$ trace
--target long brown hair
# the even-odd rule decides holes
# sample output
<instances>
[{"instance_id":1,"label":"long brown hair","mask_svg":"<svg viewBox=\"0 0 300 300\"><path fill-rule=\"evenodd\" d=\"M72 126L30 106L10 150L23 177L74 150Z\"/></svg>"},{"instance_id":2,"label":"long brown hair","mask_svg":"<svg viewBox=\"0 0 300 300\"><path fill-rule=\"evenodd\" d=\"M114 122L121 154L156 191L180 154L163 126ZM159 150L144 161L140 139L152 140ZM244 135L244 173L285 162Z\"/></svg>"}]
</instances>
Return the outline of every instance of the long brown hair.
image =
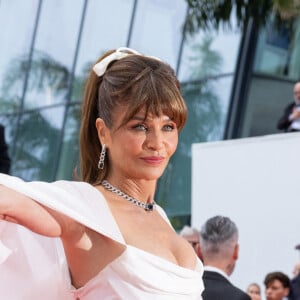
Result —
<instances>
[{"instance_id":1,"label":"long brown hair","mask_svg":"<svg viewBox=\"0 0 300 300\"><path fill-rule=\"evenodd\" d=\"M157 59L147 56L131 54L121 59L111 62L104 74L99 77L92 69L86 83L82 108L80 136L80 167L81 179L92 184L99 184L105 177L109 168L109 152L106 156L104 170L99 170L97 166L102 146L98 138L98 134L95 125L96 120L98 117L102 118L107 127L111 128L113 121L113 114L116 108L122 106L126 109L126 114L122 124L124 124L136 114L141 108L146 108L146 114L151 113L159 116L162 112L171 117L177 125L180 131L186 122L187 114L187 109L180 91L180 85L172 68L167 64ZM112 50L107 52L96 61L100 61L116 50Z\"/></svg>"}]
</instances>

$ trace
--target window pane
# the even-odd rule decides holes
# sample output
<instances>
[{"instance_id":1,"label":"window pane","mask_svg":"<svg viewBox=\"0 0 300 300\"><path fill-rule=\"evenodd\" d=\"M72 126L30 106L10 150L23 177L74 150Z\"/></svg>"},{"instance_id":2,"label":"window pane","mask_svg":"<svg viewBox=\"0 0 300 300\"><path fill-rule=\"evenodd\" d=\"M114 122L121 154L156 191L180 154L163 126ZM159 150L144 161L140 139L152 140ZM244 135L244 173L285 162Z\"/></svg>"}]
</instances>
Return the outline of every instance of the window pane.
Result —
<instances>
[{"instance_id":1,"label":"window pane","mask_svg":"<svg viewBox=\"0 0 300 300\"><path fill-rule=\"evenodd\" d=\"M26 76L27 68L26 68L29 57L30 48L31 44L38 4L38 0L30 0L26 1L20 0L1 0L0 11L0 38L1 42L0 51L0 99L1 103L0 108L0 112L7 112L11 110L16 110L19 108L23 92L24 84Z\"/></svg>"},{"instance_id":2,"label":"window pane","mask_svg":"<svg viewBox=\"0 0 300 300\"><path fill-rule=\"evenodd\" d=\"M300 18L294 24L293 32L290 31L290 28L282 26L282 27L278 29L271 18L265 29L260 29L254 65L254 71L257 72L272 75L277 77L290 79L293 80L298 80L300 76Z\"/></svg>"},{"instance_id":3,"label":"window pane","mask_svg":"<svg viewBox=\"0 0 300 300\"><path fill-rule=\"evenodd\" d=\"M288 49L290 42L287 34L286 33L286 28L281 31L277 31L272 23L269 23L266 27L260 30L259 35L257 48L254 65L254 71L259 72L281 76L285 76L287 73L288 53Z\"/></svg>"},{"instance_id":4,"label":"window pane","mask_svg":"<svg viewBox=\"0 0 300 300\"><path fill-rule=\"evenodd\" d=\"M74 105L68 109L67 117L65 126L64 131L64 135L62 149L59 160L59 166L57 175L55 179L73 179L73 173L76 166L79 173L79 127L80 109L79 105Z\"/></svg>"},{"instance_id":5,"label":"window pane","mask_svg":"<svg viewBox=\"0 0 300 300\"><path fill-rule=\"evenodd\" d=\"M128 38L130 23L134 0L112 0L108 1L104 0L89 0L87 3L87 8L79 51L75 74L75 80L72 95L72 100L75 101L81 100L84 81L92 64L97 60L97 58L107 50L125 46Z\"/></svg>"},{"instance_id":6,"label":"window pane","mask_svg":"<svg viewBox=\"0 0 300 300\"><path fill-rule=\"evenodd\" d=\"M52 105L58 103L65 102L69 91L69 83L77 42L83 5L83 1L63 0L65 1L55 0L43 0L42 4L36 39L34 49L25 101L25 107L28 108L38 107L46 105Z\"/></svg>"},{"instance_id":7,"label":"window pane","mask_svg":"<svg viewBox=\"0 0 300 300\"><path fill-rule=\"evenodd\" d=\"M151 1L141 0L138 3L136 15L130 45L139 51L146 54L156 56L167 62L176 70L178 56L182 38L181 29L187 10L185 1L179 0L173 0L171 6L169 0L155 0Z\"/></svg>"},{"instance_id":8,"label":"window pane","mask_svg":"<svg viewBox=\"0 0 300 300\"><path fill-rule=\"evenodd\" d=\"M300 19L298 19L295 23L295 29L293 37L291 44L291 51L289 67L288 74L289 72L289 77L296 80L299 80L300 76Z\"/></svg>"},{"instance_id":9,"label":"window pane","mask_svg":"<svg viewBox=\"0 0 300 300\"><path fill-rule=\"evenodd\" d=\"M12 173L26 180L53 180L56 166L57 156L57 151L60 141L61 128L64 114L64 107L58 107L56 108L39 110L22 115L19 126L16 144L15 154L13 158L13 164Z\"/></svg>"},{"instance_id":10,"label":"window pane","mask_svg":"<svg viewBox=\"0 0 300 300\"><path fill-rule=\"evenodd\" d=\"M249 94L247 103L245 110L245 115L242 126L241 137L248 137L279 133L277 129L277 123L283 112L287 104L293 102L293 83L285 80L279 80L273 77L252 76L249 86Z\"/></svg>"},{"instance_id":11,"label":"window pane","mask_svg":"<svg viewBox=\"0 0 300 300\"><path fill-rule=\"evenodd\" d=\"M240 34L233 31L225 32L220 29L219 33L214 32L208 33L201 32L193 36L186 39L184 46L182 58L180 64L179 79L183 81L198 79L205 78L203 77L217 75L223 73L233 73L235 69L240 40Z\"/></svg>"}]
</instances>

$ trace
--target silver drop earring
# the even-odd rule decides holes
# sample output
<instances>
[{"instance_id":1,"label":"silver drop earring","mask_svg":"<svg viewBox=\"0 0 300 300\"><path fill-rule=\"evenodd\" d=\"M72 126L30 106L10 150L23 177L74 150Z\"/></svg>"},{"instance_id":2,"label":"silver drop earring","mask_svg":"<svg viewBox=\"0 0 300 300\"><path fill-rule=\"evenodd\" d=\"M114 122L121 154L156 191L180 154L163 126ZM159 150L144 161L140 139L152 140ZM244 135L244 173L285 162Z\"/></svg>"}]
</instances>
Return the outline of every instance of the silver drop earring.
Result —
<instances>
[{"instance_id":1,"label":"silver drop earring","mask_svg":"<svg viewBox=\"0 0 300 300\"><path fill-rule=\"evenodd\" d=\"M103 170L104 166L104 163L106 151L106 145L104 144L103 143L102 147L99 160L98 165L98 169Z\"/></svg>"}]
</instances>

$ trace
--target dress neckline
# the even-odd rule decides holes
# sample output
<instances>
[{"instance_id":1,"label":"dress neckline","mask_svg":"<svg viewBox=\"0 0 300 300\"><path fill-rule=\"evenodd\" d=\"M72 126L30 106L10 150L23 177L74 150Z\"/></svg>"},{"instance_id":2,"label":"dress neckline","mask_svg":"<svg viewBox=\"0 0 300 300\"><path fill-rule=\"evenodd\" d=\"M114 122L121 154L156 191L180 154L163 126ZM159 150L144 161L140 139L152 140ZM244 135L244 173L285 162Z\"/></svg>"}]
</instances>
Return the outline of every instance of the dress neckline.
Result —
<instances>
[{"instance_id":1,"label":"dress neckline","mask_svg":"<svg viewBox=\"0 0 300 300\"><path fill-rule=\"evenodd\" d=\"M129 247L137 250L155 258L157 258L167 263L179 268L190 271L195 272L200 267L198 266L202 264L195 254L196 258L196 262L194 267L193 269L180 266L180 265L169 260L163 257L150 252L137 247L129 244L126 241L118 225L112 212L104 195L103 194L97 187L87 183L89 185L101 196L102 196L105 201L105 204L107 208L113 222L115 226L123 240L126 247L126 248ZM162 213L162 208L157 204L156 203L156 208L161 218L167 223L168 223ZM114 261L118 259L121 255L122 256L127 249L125 249ZM167 225L171 226L170 224Z\"/></svg>"}]
</instances>

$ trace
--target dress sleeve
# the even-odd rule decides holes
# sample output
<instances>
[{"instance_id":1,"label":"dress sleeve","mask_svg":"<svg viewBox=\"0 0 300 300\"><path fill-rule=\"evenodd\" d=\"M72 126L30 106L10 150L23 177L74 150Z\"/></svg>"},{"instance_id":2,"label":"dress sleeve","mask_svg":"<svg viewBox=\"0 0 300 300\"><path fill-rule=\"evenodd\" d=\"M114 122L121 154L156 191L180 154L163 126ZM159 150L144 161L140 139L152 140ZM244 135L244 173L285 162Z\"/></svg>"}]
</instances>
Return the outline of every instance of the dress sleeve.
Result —
<instances>
[{"instance_id":1,"label":"dress sleeve","mask_svg":"<svg viewBox=\"0 0 300 300\"><path fill-rule=\"evenodd\" d=\"M0 183L21 193L31 198L41 204L57 211L100 233L122 244L125 244L124 239L110 210L104 197L101 192L91 185L85 182L65 181L62 180L50 183L37 181L30 182L26 182L19 178L3 174L0 174Z\"/></svg>"},{"instance_id":2,"label":"dress sleeve","mask_svg":"<svg viewBox=\"0 0 300 300\"><path fill-rule=\"evenodd\" d=\"M47 300L60 299L69 300L73 299L70 293L71 284L66 259L60 238L55 238L45 237L34 233L22 226L12 223L0 220L0 283L1 299L12 299L16 300L33 299L40 299ZM103 235L123 244L124 240L103 195L95 188L89 184L84 182L58 181L50 183L44 182L26 182L19 178L0 173L0 184L4 185L17 191L31 198L37 202L68 216Z\"/></svg>"}]
</instances>

